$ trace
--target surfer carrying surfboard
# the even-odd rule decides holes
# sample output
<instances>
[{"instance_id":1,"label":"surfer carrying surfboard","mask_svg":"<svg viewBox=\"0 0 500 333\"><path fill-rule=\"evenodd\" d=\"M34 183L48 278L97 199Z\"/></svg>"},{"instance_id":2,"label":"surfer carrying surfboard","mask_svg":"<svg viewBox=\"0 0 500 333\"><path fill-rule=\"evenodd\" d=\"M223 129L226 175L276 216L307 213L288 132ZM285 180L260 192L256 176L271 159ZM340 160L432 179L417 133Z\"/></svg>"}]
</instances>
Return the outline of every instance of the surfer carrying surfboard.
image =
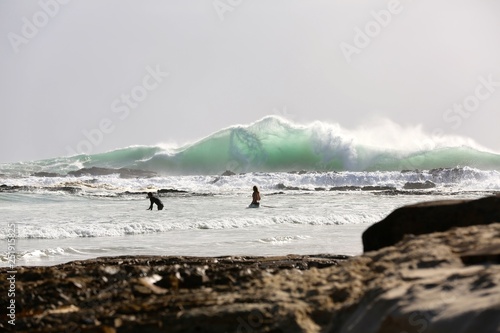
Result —
<instances>
[{"instance_id":1,"label":"surfer carrying surfboard","mask_svg":"<svg viewBox=\"0 0 500 333\"><path fill-rule=\"evenodd\" d=\"M250 207L256 208L260 206L259 200L260 201L261 199L260 194L258 189L257 186L253 186L252 202L250 205Z\"/></svg>"},{"instance_id":2,"label":"surfer carrying surfboard","mask_svg":"<svg viewBox=\"0 0 500 333\"><path fill-rule=\"evenodd\" d=\"M153 205L156 204L158 209L158 210L162 210L164 206L161 200L157 197L153 196L152 192L148 192L148 198L149 198L151 203L149 208L148 209L148 210L152 210L153 209Z\"/></svg>"}]
</instances>

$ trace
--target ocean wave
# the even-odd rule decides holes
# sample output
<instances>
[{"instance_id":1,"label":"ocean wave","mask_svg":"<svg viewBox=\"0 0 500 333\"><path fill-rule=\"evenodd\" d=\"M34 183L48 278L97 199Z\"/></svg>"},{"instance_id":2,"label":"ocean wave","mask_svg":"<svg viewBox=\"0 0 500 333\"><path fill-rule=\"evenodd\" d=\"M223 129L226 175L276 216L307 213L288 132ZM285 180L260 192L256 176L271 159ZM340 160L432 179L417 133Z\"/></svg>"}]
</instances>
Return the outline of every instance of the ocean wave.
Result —
<instances>
[{"instance_id":1,"label":"ocean wave","mask_svg":"<svg viewBox=\"0 0 500 333\"><path fill-rule=\"evenodd\" d=\"M134 146L94 155L81 155L29 162L5 164L0 165L0 173L12 177L16 175L25 177L36 172L51 172L63 174L83 168L99 167L108 168L127 168L153 171L165 175L209 175L220 174L227 169L237 173L248 172L278 172L298 170L319 171L375 171L428 170L438 168L469 167L485 170L500 170L500 155L481 149L469 139L458 139L454 137L446 137L434 138L419 131L411 131L401 128L376 127L362 131L348 131L335 124L317 122L307 125L298 125L277 117L269 116L249 125L236 125L221 130L199 141L174 149L166 149L160 146ZM393 133L393 137L387 140L387 132ZM386 137L385 143L381 141L380 137Z\"/></svg>"},{"instance_id":2,"label":"ocean wave","mask_svg":"<svg viewBox=\"0 0 500 333\"><path fill-rule=\"evenodd\" d=\"M268 237L260 239L258 241L265 244L279 245L288 244L293 242L298 241L309 239L311 238L311 236L305 235L296 235L292 236L280 236Z\"/></svg>"},{"instance_id":3,"label":"ocean wave","mask_svg":"<svg viewBox=\"0 0 500 333\"><path fill-rule=\"evenodd\" d=\"M234 217L210 219L202 221L194 221L186 220L173 223L133 222L93 223L78 224L74 223L46 223L42 226L34 225L18 225L16 239L56 239L114 237L134 235L139 235L158 234L178 230L211 230L234 229L253 227L282 225L286 224L293 225L340 225L370 223L379 220L383 216L380 214L364 214L329 215L325 216L297 215L245 217L234 218ZM0 229L0 239L5 239L7 234L4 229Z\"/></svg>"},{"instance_id":4,"label":"ocean wave","mask_svg":"<svg viewBox=\"0 0 500 333\"><path fill-rule=\"evenodd\" d=\"M71 247L50 247L52 248L36 249L26 250L17 252L15 256L16 262L29 262L31 263L41 261L56 257L66 257L70 258L81 257L90 257L98 255L102 255L106 253L107 249L102 248L86 249L78 249ZM9 259L5 253L0 253L0 267L8 265Z\"/></svg>"}]
</instances>

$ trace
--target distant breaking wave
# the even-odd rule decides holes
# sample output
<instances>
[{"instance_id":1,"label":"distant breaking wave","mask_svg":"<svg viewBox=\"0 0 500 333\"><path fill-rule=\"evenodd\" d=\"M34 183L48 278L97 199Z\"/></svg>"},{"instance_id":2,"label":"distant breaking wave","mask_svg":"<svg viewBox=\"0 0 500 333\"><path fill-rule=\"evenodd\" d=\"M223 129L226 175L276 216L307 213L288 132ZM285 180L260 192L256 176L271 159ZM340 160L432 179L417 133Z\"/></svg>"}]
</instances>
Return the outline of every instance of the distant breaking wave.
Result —
<instances>
[{"instance_id":1,"label":"distant breaking wave","mask_svg":"<svg viewBox=\"0 0 500 333\"><path fill-rule=\"evenodd\" d=\"M394 139L391 144L377 145L375 136L361 139L337 125L318 122L307 125L297 125L277 117L269 116L249 125L236 125L219 131L197 142L175 149L167 150L159 146L133 146L100 154L63 157L38 161L0 165L0 173L25 175L34 172L42 171L63 173L85 167L132 168L153 171L163 174L174 175L208 175L219 174L228 169L236 173L249 172L272 172L301 170L316 171L376 171L425 170L437 168L468 167L486 170L500 170L500 155L480 150L472 145L442 142L435 143L428 137L414 137L412 145L402 149ZM401 136L408 138L410 134L402 132Z\"/></svg>"}]
</instances>

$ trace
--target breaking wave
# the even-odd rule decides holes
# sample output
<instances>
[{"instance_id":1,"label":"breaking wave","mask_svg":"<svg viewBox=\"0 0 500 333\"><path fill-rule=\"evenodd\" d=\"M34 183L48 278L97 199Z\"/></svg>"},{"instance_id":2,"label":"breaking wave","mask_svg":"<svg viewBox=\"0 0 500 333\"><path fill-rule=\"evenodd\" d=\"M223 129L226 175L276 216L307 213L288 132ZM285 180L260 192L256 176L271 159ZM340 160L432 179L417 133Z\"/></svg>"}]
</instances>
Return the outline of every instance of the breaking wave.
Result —
<instances>
[{"instance_id":1,"label":"breaking wave","mask_svg":"<svg viewBox=\"0 0 500 333\"><path fill-rule=\"evenodd\" d=\"M219 174L228 169L236 173L247 172L273 172L298 170L319 171L397 171L411 169L429 170L435 168L469 167L485 170L500 170L500 155L482 149L468 139L446 138L432 138L423 134L419 129L417 135L402 128L397 129L396 134L381 145L379 138L390 132L383 128L373 128L362 131L348 131L335 124L317 122L307 125L298 125L277 117L269 116L249 125L236 125L219 131L194 143L173 149L166 149L159 146L134 146L99 154L62 157L47 160L0 165L0 173L24 176L30 173L42 171L65 174L70 171L86 167L131 168L151 171L171 175L206 175Z\"/></svg>"}]
</instances>

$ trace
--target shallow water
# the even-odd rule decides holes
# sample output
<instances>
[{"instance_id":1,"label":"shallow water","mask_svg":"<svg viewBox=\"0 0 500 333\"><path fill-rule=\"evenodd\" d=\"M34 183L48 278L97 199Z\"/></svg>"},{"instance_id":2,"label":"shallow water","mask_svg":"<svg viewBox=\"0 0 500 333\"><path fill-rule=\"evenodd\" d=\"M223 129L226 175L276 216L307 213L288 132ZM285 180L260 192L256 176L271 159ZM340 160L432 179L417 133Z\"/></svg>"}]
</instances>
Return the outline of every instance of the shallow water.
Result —
<instances>
[{"instance_id":1,"label":"shallow water","mask_svg":"<svg viewBox=\"0 0 500 333\"><path fill-rule=\"evenodd\" d=\"M197 195L168 195L161 198L166 208L162 211L147 211L150 202L143 196L128 196L104 197L59 193L0 193L1 247L7 249L7 226L14 224L16 228L16 265L51 265L78 259L123 255L180 255L201 256L310 254L325 253L354 255L362 253L361 234L369 225L380 220L397 207L413 203L438 199L479 198L485 194L474 192L467 192L452 195L444 193L437 195L379 195L375 192L299 191L262 191L262 207L257 209L246 209L251 200L250 193L235 193L231 191L225 194ZM2 266L8 265L5 253L0 257Z\"/></svg>"}]
</instances>

